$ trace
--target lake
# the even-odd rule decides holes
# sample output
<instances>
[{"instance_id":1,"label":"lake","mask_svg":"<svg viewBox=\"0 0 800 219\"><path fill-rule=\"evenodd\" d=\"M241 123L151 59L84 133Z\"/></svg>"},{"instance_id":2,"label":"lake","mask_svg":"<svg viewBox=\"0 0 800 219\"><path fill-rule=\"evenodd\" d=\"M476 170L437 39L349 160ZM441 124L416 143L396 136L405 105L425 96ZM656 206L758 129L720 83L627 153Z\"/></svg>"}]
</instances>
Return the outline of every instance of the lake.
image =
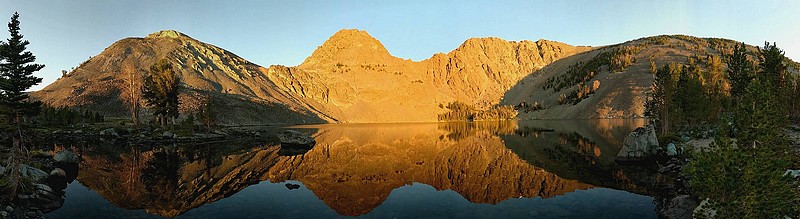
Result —
<instances>
[{"instance_id":1,"label":"lake","mask_svg":"<svg viewBox=\"0 0 800 219\"><path fill-rule=\"evenodd\" d=\"M124 148L93 147L80 150L82 159L77 180L68 185L64 206L46 215L50 218L326 218L344 217L389 218L531 218L656 218L652 181L654 173L646 168L617 165L614 160L627 133L646 124L644 120L557 120L457 123L387 124L346 124L308 125L287 127L313 136L318 143L312 150L296 152L282 150L278 142L257 143L218 143L203 145L168 145L152 147L131 146Z\"/></svg>"}]
</instances>

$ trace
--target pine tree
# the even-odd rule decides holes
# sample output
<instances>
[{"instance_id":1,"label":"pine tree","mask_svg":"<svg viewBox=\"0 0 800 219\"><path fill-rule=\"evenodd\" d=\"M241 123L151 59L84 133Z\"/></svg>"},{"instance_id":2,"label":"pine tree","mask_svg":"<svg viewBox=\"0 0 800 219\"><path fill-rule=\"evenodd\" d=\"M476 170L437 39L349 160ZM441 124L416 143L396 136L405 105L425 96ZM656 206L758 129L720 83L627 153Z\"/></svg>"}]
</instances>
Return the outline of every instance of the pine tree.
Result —
<instances>
[{"instance_id":1,"label":"pine tree","mask_svg":"<svg viewBox=\"0 0 800 219\"><path fill-rule=\"evenodd\" d=\"M654 83L651 90L650 97L646 103L646 115L651 118L653 118L656 125L659 129L662 135L669 133L671 124L670 121L673 115L669 112L672 110L673 97L676 91L676 86L675 73L680 71L679 65L672 63L668 65L665 65L654 73Z\"/></svg>"},{"instance_id":2,"label":"pine tree","mask_svg":"<svg viewBox=\"0 0 800 219\"><path fill-rule=\"evenodd\" d=\"M178 106L179 102L178 97L178 87L180 83L180 79L176 72L166 60L160 60L151 67L145 80L142 92L148 106L153 107L154 115L156 115L157 123L163 126L167 126L169 117L170 118L174 119L178 117Z\"/></svg>"},{"instance_id":3,"label":"pine tree","mask_svg":"<svg viewBox=\"0 0 800 219\"><path fill-rule=\"evenodd\" d=\"M708 103L707 96L703 90L702 83L700 79L700 73L698 66L689 66L687 67L683 67L679 77L675 99L677 109L680 113L676 116L680 116L679 121L684 125L691 127L697 124L700 120L705 120L708 118L703 118L706 113L707 107L703 106Z\"/></svg>"},{"instance_id":4,"label":"pine tree","mask_svg":"<svg viewBox=\"0 0 800 219\"><path fill-rule=\"evenodd\" d=\"M206 127L209 131L212 127L216 125L216 115L213 111L214 104L210 95L206 94L203 99L203 103L200 109L199 115L201 121Z\"/></svg>"},{"instance_id":5,"label":"pine tree","mask_svg":"<svg viewBox=\"0 0 800 219\"><path fill-rule=\"evenodd\" d=\"M20 32L19 14L15 12L8 24L10 34L10 38L5 42L0 43L0 105L4 110L5 114L10 122L14 133L12 153L14 163L10 165L12 181L10 197L15 197L19 179L19 164L21 157L21 152L24 147L22 140L23 132L22 127L23 117L37 114L41 106L41 102L28 102L28 95L24 92L31 87L40 83L42 79L32 75L33 73L42 69L44 65L32 63L37 59L31 52L26 50L29 43L27 40L23 40L23 36Z\"/></svg>"},{"instance_id":6,"label":"pine tree","mask_svg":"<svg viewBox=\"0 0 800 219\"><path fill-rule=\"evenodd\" d=\"M773 88L778 88L782 87L785 83L785 79L787 66L784 63L786 59L783 51L777 47L775 43L771 44L771 45L766 41L764 48L759 48L759 74L757 75L761 80L774 86Z\"/></svg>"},{"instance_id":7,"label":"pine tree","mask_svg":"<svg viewBox=\"0 0 800 219\"><path fill-rule=\"evenodd\" d=\"M746 88L753 77L754 65L752 61L748 60L747 56L746 45L742 42L741 45L737 44L734 48L732 55L729 56L727 60L728 68L726 76L730 83L730 92L733 105L736 105L743 94Z\"/></svg>"}]
</instances>

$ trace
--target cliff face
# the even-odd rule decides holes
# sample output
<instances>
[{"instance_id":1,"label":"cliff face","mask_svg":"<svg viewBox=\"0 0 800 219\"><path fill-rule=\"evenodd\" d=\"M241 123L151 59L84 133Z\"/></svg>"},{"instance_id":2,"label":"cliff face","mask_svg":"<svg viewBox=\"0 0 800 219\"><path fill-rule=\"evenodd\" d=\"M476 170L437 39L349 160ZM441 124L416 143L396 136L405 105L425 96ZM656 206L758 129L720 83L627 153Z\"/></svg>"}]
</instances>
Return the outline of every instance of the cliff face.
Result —
<instances>
[{"instance_id":1,"label":"cliff face","mask_svg":"<svg viewBox=\"0 0 800 219\"><path fill-rule=\"evenodd\" d=\"M590 47L576 47L557 42L542 40L534 42L529 41L513 42L491 37L493 38L473 38L468 40L456 49L448 54L436 54L431 58L422 62L425 67L428 80L439 86L447 87L459 100L481 104L485 106L496 104L505 92L525 76L559 59L591 49Z\"/></svg>"},{"instance_id":2,"label":"cliff face","mask_svg":"<svg viewBox=\"0 0 800 219\"><path fill-rule=\"evenodd\" d=\"M503 94L523 77L558 59L592 49L588 47L576 47L547 40L514 42L507 41L497 38L471 38L449 54L437 54L426 60L415 62L391 56L381 43L362 30L341 30L331 37L300 65L296 67L270 66L270 76L282 89L314 100L320 110L342 122L397 122L436 121L436 115L444 110L438 106L458 100L483 108L498 104Z\"/></svg>"},{"instance_id":3,"label":"cliff face","mask_svg":"<svg viewBox=\"0 0 800 219\"><path fill-rule=\"evenodd\" d=\"M223 106L216 109L222 123L237 124L340 122L348 123L436 121L436 115L444 111L439 106L458 100L483 108L498 104L503 94L523 77L558 59L591 49L544 40L512 42L496 38L469 39L457 49L447 54L437 54L429 59L418 62L393 57L380 42L364 31L356 30L341 30L328 39L299 66L291 67L276 65L265 68L254 64L218 47L198 41L184 34L174 31L161 31L142 38L129 38L118 41L68 74L32 96L52 105L74 107L104 112L109 116L125 116L127 110L121 99L125 77L123 66L132 64L140 75L144 75L151 65L161 59L166 59L179 70L183 85L184 112L190 112L198 106L193 100L202 95L208 95Z\"/></svg>"}]
</instances>

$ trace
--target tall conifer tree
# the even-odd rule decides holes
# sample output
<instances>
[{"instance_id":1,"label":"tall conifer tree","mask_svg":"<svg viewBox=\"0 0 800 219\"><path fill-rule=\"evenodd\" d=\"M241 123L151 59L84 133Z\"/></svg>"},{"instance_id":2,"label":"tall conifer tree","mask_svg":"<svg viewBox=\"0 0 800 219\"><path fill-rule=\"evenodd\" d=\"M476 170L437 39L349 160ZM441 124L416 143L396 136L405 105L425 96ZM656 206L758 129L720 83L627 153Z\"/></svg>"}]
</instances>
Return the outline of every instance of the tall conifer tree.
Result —
<instances>
[{"instance_id":1,"label":"tall conifer tree","mask_svg":"<svg viewBox=\"0 0 800 219\"><path fill-rule=\"evenodd\" d=\"M32 75L33 73L42 69L44 65L32 63L37 59L30 51L26 51L29 43L27 40L23 40L23 36L20 31L19 13L14 13L8 25L10 34L10 38L5 42L0 43L0 106L2 106L6 118L10 123L9 128L13 131L12 163L9 168L11 172L11 197L15 197L19 179L19 167L23 145L22 138L23 134L22 123L25 116L37 114L40 108L41 102L28 102L28 95L24 92L31 87L40 83L43 79Z\"/></svg>"}]
</instances>

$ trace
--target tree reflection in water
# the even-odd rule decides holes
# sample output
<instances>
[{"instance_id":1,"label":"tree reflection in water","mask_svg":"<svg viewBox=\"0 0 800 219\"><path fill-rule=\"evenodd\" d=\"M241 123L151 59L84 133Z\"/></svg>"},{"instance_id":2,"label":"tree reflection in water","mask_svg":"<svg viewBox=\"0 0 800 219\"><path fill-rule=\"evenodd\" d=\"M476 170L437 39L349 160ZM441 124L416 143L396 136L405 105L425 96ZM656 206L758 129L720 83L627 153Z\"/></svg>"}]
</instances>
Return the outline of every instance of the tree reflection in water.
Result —
<instances>
[{"instance_id":1,"label":"tree reflection in water","mask_svg":"<svg viewBox=\"0 0 800 219\"><path fill-rule=\"evenodd\" d=\"M276 142L249 147L239 143L190 146L164 146L147 149L125 149L121 152L100 152L90 149L83 150L79 181L117 206L128 209L143 209L152 214L173 217L192 209L230 196L249 186L265 180L272 182L298 181L338 214L353 216L366 214L382 204L393 190L416 183L426 184L438 190L453 190L472 203L496 204L511 198L548 198L579 190L602 187L626 190L645 195L651 194L646 180L631 179L649 179L648 172L620 167L613 163L613 157L620 148L621 137L641 123L622 120L618 121L599 121L592 123L568 121L442 123L431 124L341 125L298 126L290 128L311 134L318 143L313 149L299 153L282 152Z\"/></svg>"}]
</instances>

